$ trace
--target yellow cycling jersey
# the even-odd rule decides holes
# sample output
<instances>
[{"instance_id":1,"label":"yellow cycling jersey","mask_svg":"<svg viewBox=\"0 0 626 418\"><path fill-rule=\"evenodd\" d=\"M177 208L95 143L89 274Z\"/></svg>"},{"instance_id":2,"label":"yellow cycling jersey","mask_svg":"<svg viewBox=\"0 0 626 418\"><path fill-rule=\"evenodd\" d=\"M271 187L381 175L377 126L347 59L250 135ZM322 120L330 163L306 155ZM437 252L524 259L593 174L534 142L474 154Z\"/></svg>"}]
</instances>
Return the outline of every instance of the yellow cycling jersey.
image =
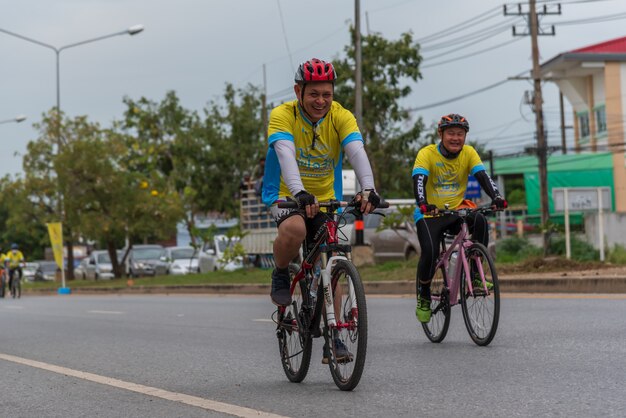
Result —
<instances>
[{"instance_id":1,"label":"yellow cycling jersey","mask_svg":"<svg viewBox=\"0 0 626 418\"><path fill-rule=\"evenodd\" d=\"M5 256L5 262L8 263L8 264L10 268L14 268L18 267L21 262L24 262L24 257L21 251L17 250L18 251L9 251Z\"/></svg>"},{"instance_id":2,"label":"yellow cycling jersey","mask_svg":"<svg viewBox=\"0 0 626 418\"><path fill-rule=\"evenodd\" d=\"M292 141L295 146L297 162L302 182L306 191L316 196L319 201L342 198L342 163L343 155L342 148L352 141L362 141L362 137L353 114L336 102L332 103L329 111L324 118L314 124L306 118L296 100L280 105L272 110L268 130L268 140L269 146L267 155L262 200L268 207L277 200L291 195L281 175L280 165L273 145L280 140Z\"/></svg>"},{"instance_id":3,"label":"yellow cycling jersey","mask_svg":"<svg viewBox=\"0 0 626 418\"><path fill-rule=\"evenodd\" d=\"M468 176L486 170L476 150L471 145L464 145L456 158L449 159L441 155L440 144L432 144L421 149L418 153L413 167L412 176L423 174L429 176L426 185L426 195L428 203L443 209L447 203L450 209L456 209L463 202L468 182ZM416 221L423 216L417 207L414 217Z\"/></svg>"}]
</instances>

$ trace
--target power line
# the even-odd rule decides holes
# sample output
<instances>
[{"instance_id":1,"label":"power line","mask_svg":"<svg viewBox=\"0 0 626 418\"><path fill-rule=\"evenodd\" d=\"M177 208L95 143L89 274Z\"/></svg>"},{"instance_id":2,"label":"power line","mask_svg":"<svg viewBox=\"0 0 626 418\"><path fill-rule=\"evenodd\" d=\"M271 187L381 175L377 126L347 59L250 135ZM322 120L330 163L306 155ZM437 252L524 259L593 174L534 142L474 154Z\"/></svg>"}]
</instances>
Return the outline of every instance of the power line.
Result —
<instances>
[{"instance_id":1,"label":"power line","mask_svg":"<svg viewBox=\"0 0 626 418\"><path fill-rule=\"evenodd\" d=\"M492 51L503 46L505 46L517 41L521 40L523 38L516 38L509 40L494 46L460 56L451 59L433 63L431 64L421 66L421 69L429 68L441 65L471 57L479 55L483 53ZM447 55L452 51L442 54L437 56ZM433 56L428 59L434 58Z\"/></svg>"},{"instance_id":2,"label":"power line","mask_svg":"<svg viewBox=\"0 0 626 418\"><path fill-rule=\"evenodd\" d=\"M494 88L506 83L511 80L505 79L495 83L473 91L453 98L448 99L438 102L422 106L406 109L409 112L413 112L427 109L435 107L452 102L487 91ZM518 77L527 72L526 70L515 77Z\"/></svg>"},{"instance_id":3,"label":"power line","mask_svg":"<svg viewBox=\"0 0 626 418\"><path fill-rule=\"evenodd\" d=\"M289 57L292 70L293 71L295 72L295 68L293 62L292 55L290 51L287 34L286 31L285 26L284 19L281 6L280 4L280 0L277 0L277 3L280 17L283 35Z\"/></svg>"}]
</instances>

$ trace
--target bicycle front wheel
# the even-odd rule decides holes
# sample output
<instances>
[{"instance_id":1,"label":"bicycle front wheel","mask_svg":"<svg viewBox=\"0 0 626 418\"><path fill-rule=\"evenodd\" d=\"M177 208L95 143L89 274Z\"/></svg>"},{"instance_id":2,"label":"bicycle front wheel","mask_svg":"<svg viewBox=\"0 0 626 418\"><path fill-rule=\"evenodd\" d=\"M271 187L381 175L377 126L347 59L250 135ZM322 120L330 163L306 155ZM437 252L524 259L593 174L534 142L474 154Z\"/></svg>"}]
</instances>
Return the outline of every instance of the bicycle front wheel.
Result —
<instances>
[{"instance_id":1,"label":"bicycle front wheel","mask_svg":"<svg viewBox=\"0 0 626 418\"><path fill-rule=\"evenodd\" d=\"M499 318L500 300L499 285L494 263L485 247L479 243L474 243L468 248L466 253L469 262L472 285L472 292L470 292L468 282L464 276L461 282L461 304L465 324L471 338L478 346L485 346L489 344L496 334Z\"/></svg>"},{"instance_id":2,"label":"bicycle front wheel","mask_svg":"<svg viewBox=\"0 0 626 418\"><path fill-rule=\"evenodd\" d=\"M14 279L11 286L11 294L12 298L20 298L21 296L21 285L19 279L15 278Z\"/></svg>"},{"instance_id":3,"label":"bicycle front wheel","mask_svg":"<svg viewBox=\"0 0 626 418\"><path fill-rule=\"evenodd\" d=\"M423 329L428 339L434 343L439 343L443 341L447 334L450 322L450 318L451 308L449 298L449 291L447 287L447 275L442 264L435 272L434 276L431 282L431 320L427 323L422 323ZM416 286L416 295L419 299L419 293Z\"/></svg>"},{"instance_id":4,"label":"bicycle front wheel","mask_svg":"<svg viewBox=\"0 0 626 418\"><path fill-rule=\"evenodd\" d=\"M295 288L292 297L292 304L286 307L284 314L279 319L277 334L282 366L287 377L292 382L298 383L303 381L308 372L310 364L312 349L312 340L307 328L310 321L310 311L306 312L303 309L303 295L307 295L308 287L303 278ZM290 265L289 270L292 280L298 271L298 267Z\"/></svg>"},{"instance_id":5,"label":"bicycle front wheel","mask_svg":"<svg viewBox=\"0 0 626 418\"><path fill-rule=\"evenodd\" d=\"M330 371L335 383L341 390L348 391L352 390L358 385L364 369L367 347L367 313L365 291L358 271L352 263L346 260L339 260L332 270L331 281L334 297L335 317L338 325L332 329L328 329L327 316L324 317L326 326L325 338L328 349Z\"/></svg>"}]
</instances>

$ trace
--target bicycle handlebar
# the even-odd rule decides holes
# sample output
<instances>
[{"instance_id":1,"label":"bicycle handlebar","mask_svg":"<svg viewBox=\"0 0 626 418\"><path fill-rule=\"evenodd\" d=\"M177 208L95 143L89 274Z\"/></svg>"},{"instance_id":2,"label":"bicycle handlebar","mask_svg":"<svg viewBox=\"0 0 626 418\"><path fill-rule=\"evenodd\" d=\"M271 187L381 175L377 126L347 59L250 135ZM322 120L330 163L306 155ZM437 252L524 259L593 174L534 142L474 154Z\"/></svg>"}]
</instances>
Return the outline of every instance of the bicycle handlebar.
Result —
<instances>
[{"instance_id":1,"label":"bicycle handlebar","mask_svg":"<svg viewBox=\"0 0 626 418\"><path fill-rule=\"evenodd\" d=\"M466 217L470 213L474 212L487 213L502 211L504 209L499 209L491 205L483 206L475 208L451 209L437 209L436 213L431 212L426 214L434 216L458 215L462 217Z\"/></svg>"},{"instance_id":2,"label":"bicycle handlebar","mask_svg":"<svg viewBox=\"0 0 626 418\"><path fill-rule=\"evenodd\" d=\"M351 202L335 200L332 200L324 202L318 202L320 207L332 208L333 210L342 207L359 207L362 202ZM293 200L278 202L277 206L280 208L285 208L298 209L298 201ZM382 200L376 208L377 209L382 209L389 208L389 203Z\"/></svg>"}]
</instances>

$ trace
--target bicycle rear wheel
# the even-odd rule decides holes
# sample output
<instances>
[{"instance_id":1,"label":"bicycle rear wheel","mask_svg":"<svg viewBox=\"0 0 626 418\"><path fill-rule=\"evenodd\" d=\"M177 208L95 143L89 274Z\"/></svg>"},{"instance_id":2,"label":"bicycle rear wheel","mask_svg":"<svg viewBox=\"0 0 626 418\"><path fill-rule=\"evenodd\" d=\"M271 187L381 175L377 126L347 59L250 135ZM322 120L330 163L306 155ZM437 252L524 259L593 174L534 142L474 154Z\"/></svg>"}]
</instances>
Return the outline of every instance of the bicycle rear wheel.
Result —
<instances>
[{"instance_id":1,"label":"bicycle rear wheel","mask_svg":"<svg viewBox=\"0 0 626 418\"><path fill-rule=\"evenodd\" d=\"M431 282L431 320L427 323L422 323L423 329L428 339L434 343L439 343L443 341L447 334L450 322L450 318L451 308L449 300L449 291L447 287L447 275L442 264L440 267L436 269L435 274ZM419 294L415 295L419 298Z\"/></svg>"},{"instance_id":2,"label":"bicycle rear wheel","mask_svg":"<svg viewBox=\"0 0 626 418\"><path fill-rule=\"evenodd\" d=\"M346 260L339 260L332 270L331 282L335 299L335 316L337 323L337 328L329 330L326 315L324 315L325 327L325 338L330 357L329 364L331 374L335 383L341 390L348 391L352 390L358 385L364 369L367 347L367 313L365 291L358 271L352 263Z\"/></svg>"},{"instance_id":3,"label":"bicycle rear wheel","mask_svg":"<svg viewBox=\"0 0 626 418\"><path fill-rule=\"evenodd\" d=\"M312 348L312 340L308 330L308 325L310 322L310 309L307 313L302 309L303 303L303 295L308 295L308 286L305 279L302 279L294 289L292 296L292 304L286 307L284 314L280 317L277 332L282 366L287 377L290 381L298 383L303 381L308 372L310 364ZM298 267L290 265L289 270L292 280L298 271ZM308 300L307 296L304 297Z\"/></svg>"},{"instance_id":4,"label":"bicycle rear wheel","mask_svg":"<svg viewBox=\"0 0 626 418\"><path fill-rule=\"evenodd\" d=\"M461 302L464 320L467 329L472 340L479 346L486 346L491 342L496 333L499 319L500 299L498 279L494 264L486 248L481 244L475 243L467 249L467 256L473 281L480 281L479 285L473 286L473 292L469 291L467 280L463 277L461 281ZM479 273L479 266L482 266L485 282L492 288L486 290Z\"/></svg>"}]
</instances>

